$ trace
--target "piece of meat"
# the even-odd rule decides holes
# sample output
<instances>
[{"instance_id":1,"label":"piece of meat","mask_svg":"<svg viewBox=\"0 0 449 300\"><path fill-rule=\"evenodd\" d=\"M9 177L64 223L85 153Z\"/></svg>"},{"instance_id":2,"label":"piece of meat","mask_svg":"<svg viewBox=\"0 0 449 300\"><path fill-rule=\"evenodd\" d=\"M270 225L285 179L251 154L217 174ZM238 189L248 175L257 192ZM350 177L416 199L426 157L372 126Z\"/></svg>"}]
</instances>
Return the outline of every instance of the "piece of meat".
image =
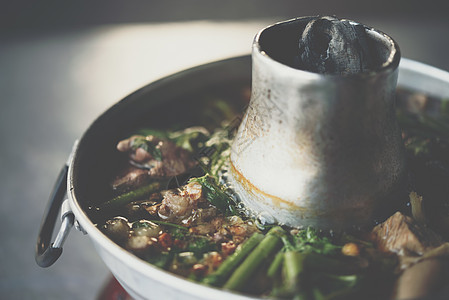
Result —
<instances>
[{"instance_id":1,"label":"piece of meat","mask_svg":"<svg viewBox=\"0 0 449 300\"><path fill-rule=\"evenodd\" d=\"M125 192L132 189L136 188L150 182L152 179L147 169L143 169L132 166L126 166L120 173L111 183L113 190L121 192Z\"/></svg>"},{"instance_id":2,"label":"piece of meat","mask_svg":"<svg viewBox=\"0 0 449 300\"><path fill-rule=\"evenodd\" d=\"M203 200L202 197L202 188L200 184L196 182L191 182L179 189L168 190L161 192L163 199L160 206L158 210L158 215L163 219L174 221L186 220L194 214L194 212L198 207L198 203Z\"/></svg>"},{"instance_id":3,"label":"piece of meat","mask_svg":"<svg viewBox=\"0 0 449 300\"><path fill-rule=\"evenodd\" d=\"M215 242L226 243L232 241L237 245L241 243L249 237L255 232L259 231L254 223L250 220L243 221L239 216L225 217L221 215L208 222L189 228L190 233L196 234L207 235L211 236Z\"/></svg>"},{"instance_id":4,"label":"piece of meat","mask_svg":"<svg viewBox=\"0 0 449 300\"><path fill-rule=\"evenodd\" d=\"M205 255L203 260L202 263L207 269L207 272L205 273L211 273L217 269L221 264L223 262L223 258L220 253L213 251L215 252L210 252L206 254Z\"/></svg>"},{"instance_id":5,"label":"piece of meat","mask_svg":"<svg viewBox=\"0 0 449 300\"><path fill-rule=\"evenodd\" d=\"M223 216L219 216L208 222L189 228L189 232L193 234L214 236L216 232L220 232L222 228L225 221ZM224 235L228 234L227 230L225 233L224 231Z\"/></svg>"},{"instance_id":6,"label":"piece of meat","mask_svg":"<svg viewBox=\"0 0 449 300\"><path fill-rule=\"evenodd\" d=\"M145 137L143 136L136 135L121 141L117 145L117 149L122 152L128 153L131 164L142 169L147 169L148 176L153 177L161 178L174 176L182 174L195 166L196 162L188 151L178 146L171 141L158 138L152 135L150 135Z\"/></svg>"},{"instance_id":7,"label":"piece of meat","mask_svg":"<svg viewBox=\"0 0 449 300\"><path fill-rule=\"evenodd\" d=\"M380 249L396 253L399 255L422 255L429 249L439 246L442 242L440 237L428 228L414 221L411 217L404 215L399 212L397 212L384 222L376 226L372 231L373 237Z\"/></svg>"},{"instance_id":8,"label":"piece of meat","mask_svg":"<svg viewBox=\"0 0 449 300\"><path fill-rule=\"evenodd\" d=\"M208 270L208 268L203 264L198 263L193 265L191 270L193 274L195 274L197 276L204 277Z\"/></svg>"},{"instance_id":9,"label":"piece of meat","mask_svg":"<svg viewBox=\"0 0 449 300\"><path fill-rule=\"evenodd\" d=\"M234 253L237 246L233 241L228 241L230 242L225 242L221 243L221 247L222 255L226 257Z\"/></svg>"},{"instance_id":10,"label":"piece of meat","mask_svg":"<svg viewBox=\"0 0 449 300\"><path fill-rule=\"evenodd\" d=\"M406 269L401 275L396 283L394 291L393 299L403 300L408 299L432 299L431 295L433 294L436 298L433 299L444 299L436 297L439 293L442 287L447 287L449 272L449 259L444 259L434 258L432 259L427 259L419 262Z\"/></svg>"},{"instance_id":11,"label":"piece of meat","mask_svg":"<svg viewBox=\"0 0 449 300\"><path fill-rule=\"evenodd\" d=\"M205 223L207 224L201 224L190 228L189 231L190 233L198 235L210 235L214 234L217 229L211 224L209 223Z\"/></svg>"}]
</instances>

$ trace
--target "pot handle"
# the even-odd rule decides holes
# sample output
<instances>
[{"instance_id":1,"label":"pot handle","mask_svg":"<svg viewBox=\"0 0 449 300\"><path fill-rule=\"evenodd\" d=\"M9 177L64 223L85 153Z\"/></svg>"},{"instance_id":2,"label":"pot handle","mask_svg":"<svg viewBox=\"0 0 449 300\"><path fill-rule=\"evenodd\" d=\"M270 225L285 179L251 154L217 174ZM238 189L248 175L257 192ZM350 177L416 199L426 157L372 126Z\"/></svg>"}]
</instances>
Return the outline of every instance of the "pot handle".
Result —
<instances>
[{"instance_id":1,"label":"pot handle","mask_svg":"<svg viewBox=\"0 0 449 300\"><path fill-rule=\"evenodd\" d=\"M60 172L48 201L41 224L37 241L35 257L36 263L41 267L45 268L51 266L59 258L62 253L62 246L70 230L74 223L74 216L70 209L63 210L61 227L55 239L55 243L51 243L53 231L60 208L67 203L63 203L63 199L66 197L67 185L68 166L65 165Z\"/></svg>"}]
</instances>

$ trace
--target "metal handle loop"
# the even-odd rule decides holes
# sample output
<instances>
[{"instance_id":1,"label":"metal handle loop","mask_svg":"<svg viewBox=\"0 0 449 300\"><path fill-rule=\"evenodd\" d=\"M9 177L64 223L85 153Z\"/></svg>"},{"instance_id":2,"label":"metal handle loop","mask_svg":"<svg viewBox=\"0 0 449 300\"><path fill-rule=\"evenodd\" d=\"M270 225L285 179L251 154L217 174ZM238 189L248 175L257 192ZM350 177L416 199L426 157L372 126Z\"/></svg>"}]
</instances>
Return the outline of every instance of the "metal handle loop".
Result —
<instances>
[{"instance_id":1,"label":"metal handle loop","mask_svg":"<svg viewBox=\"0 0 449 300\"><path fill-rule=\"evenodd\" d=\"M60 172L46 207L40 228L36 246L35 260L39 266L45 268L50 266L59 258L62 253L62 246L74 222L74 216L72 212L68 211L63 213L61 227L57 235L54 243L51 242L53 231L58 214L64 198L66 194L66 186L68 170L68 166L65 164Z\"/></svg>"}]
</instances>

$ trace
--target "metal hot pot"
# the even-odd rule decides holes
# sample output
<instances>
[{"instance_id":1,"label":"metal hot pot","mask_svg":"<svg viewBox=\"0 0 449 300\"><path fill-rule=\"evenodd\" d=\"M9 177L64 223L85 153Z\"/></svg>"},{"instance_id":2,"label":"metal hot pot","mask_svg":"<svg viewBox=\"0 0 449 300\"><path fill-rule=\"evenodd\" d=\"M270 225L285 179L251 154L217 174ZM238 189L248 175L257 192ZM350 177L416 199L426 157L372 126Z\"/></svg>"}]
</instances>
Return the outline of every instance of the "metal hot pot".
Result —
<instances>
[{"instance_id":1,"label":"metal hot pot","mask_svg":"<svg viewBox=\"0 0 449 300\"><path fill-rule=\"evenodd\" d=\"M133 298L141 299L253 299L250 297L205 286L189 281L153 266L135 256L113 242L96 227L90 209L93 201L105 193L108 184L106 179L113 170L111 162L115 160L118 154L114 151L116 143L134 129L145 125L163 128L175 122L181 122L187 125L198 125L195 110L201 103L201 99L207 97L220 97L229 101L241 97L242 91L250 86L251 78L251 56L242 56L212 63L177 73L149 84L126 97L110 108L95 120L80 139L74 143L72 152L60 174L47 206L41 226L36 249L36 262L44 268L53 264L61 254L64 241L73 224L79 230L88 234L102 259L120 283ZM398 88L420 92L440 98L449 98L449 73L412 60L402 59L399 68ZM60 209L62 221L61 228L53 243L52 234ZM243 102L233 103L243 110L244 106Z\"/></svg>"}]
</instances>

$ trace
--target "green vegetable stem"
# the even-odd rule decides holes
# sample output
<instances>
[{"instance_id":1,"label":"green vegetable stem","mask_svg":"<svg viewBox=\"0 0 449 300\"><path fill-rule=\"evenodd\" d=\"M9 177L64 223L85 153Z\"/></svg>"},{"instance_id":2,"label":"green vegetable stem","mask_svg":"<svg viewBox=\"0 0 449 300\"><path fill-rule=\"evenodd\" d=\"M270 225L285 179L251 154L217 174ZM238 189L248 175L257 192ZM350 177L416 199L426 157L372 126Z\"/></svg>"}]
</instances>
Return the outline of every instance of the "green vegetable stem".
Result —
<instances>
[{"instance_id":1,"label":"green vegetable stem","mask_svg":"<svg viewBox=\"0 0 449 300\"><path fill-rule=\"evenodd\" d=\"M305 255L302 253L294 251L286 251L284 257L283 270L284 282L284 286L285 290L290 291L294 291L301 287L301 275L303 271L304 267L304 263Z\"/></svg>"},{"instance_id":2,"label":"green vegetable stem","mask_svg":"<svg viewBox=\"0 0 449 300\"><path fill-rule=\"evenodd\" d=\"M256 232L246 241L231 255L225 260L215 272L207 276L203 279L203 283L215 286L219 286L223 284L225 280L229 277L231 273L248 255L263 239L264 235Z\"/></svg>"},{"instance_id":3,"label":"green vegetable stem","mask_svg":"<svg viewBox=\"0 0 449 300\"><path fill-rule=\"evenodd\" d=\"M154 182L150 184L120 195L110 200L105 202L101 205L100 209L111 209L120 207L134 201L138 200L151 194L161 189L163 185L162 182Z\"/></svg>"},{"instance_id":4,"label":"green vegetable stem","mask_svg":"<svg viewBox=\"0 0 449 300\"><path fill-rule=\"evenodd\" d=\"M283 251L279 251L276 255L267 272L267 276L272 279L275 279L278 274L284 260L284 253Z\"/></svg>"},{"instance_id":5,"label":"green vegetable stem","mask_svg":"<svg viewBox=\"0 0 449 300\"><path fill-rule=\"evenodd\" d=\"M241 291L246 284L252 277L259 266L278 250L282 244L281 236L286 234L284 230L281 227L277 226L270 229L270 230L259 244L248 256L232 274L231 276L224 285L223 288L232 290Z\"/></svg>"}]
</instances>

